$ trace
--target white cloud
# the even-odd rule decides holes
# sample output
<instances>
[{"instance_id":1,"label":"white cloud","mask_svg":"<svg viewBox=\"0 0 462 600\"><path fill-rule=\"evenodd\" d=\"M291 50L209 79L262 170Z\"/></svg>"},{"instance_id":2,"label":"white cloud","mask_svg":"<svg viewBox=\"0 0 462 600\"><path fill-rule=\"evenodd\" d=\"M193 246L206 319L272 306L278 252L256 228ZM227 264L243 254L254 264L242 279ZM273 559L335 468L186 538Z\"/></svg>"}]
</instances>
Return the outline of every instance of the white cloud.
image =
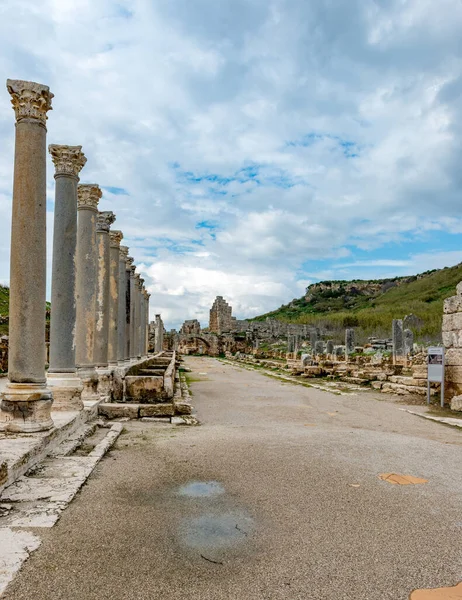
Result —
<instances>
[{"instance_id":1,"label":"white cloud","mask_svg":"<svg viewBox=\"0 0 462 600\"><path fill-rule=\"evenodd\" d=\"M460 210L462 128L460 35L462 12L459 0L415 0L380 3L365 1L312 3L301 0L159 0L91 1L57 0L3 0L0 23L0 71L3 75L48 83L55 96L48 123L48 142L82 144L88 160L81 179L128 192L124 194L106 191L100 208L114 210L127 245L150 282L152 314L161 309L168 325L198 314L203 321L215 294L225 295L240 317L270 310L302 293L312 273L329 275L351 267L335 263L344 256L373 276L373 269L415 269L457 258L458 253L443 248L427 258L412 249L412 240L420 236L462 233ZM0 164L0 280L7 280L13 153L14 117L6 90L0 94L0 134L3 143ZM355 259L356 249L373 250L394 242L407 245L402 260L379 257ZM52 161L48 162L49 211L53 203Z\"/></svg>"}]
</instances>

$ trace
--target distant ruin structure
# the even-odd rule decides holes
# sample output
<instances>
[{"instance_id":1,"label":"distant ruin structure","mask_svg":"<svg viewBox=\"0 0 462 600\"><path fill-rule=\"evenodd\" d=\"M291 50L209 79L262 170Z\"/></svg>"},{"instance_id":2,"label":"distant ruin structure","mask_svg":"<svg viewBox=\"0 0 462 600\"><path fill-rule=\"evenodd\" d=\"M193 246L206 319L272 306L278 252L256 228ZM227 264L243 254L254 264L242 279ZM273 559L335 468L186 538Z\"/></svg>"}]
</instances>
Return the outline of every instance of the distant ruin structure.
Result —
<instances>
[{"instance_id":1,"label":"distant ruin structure","mask_svg":"<svg viewBox=\"0 0 462 600\"><path fill-rule=\"evenodd\" d=\"M215 333L220 334L232 331L233 324L232 323L232 307L226 302L222 296L217 296L210 311L209 331Z\"/></svg>"}]
</instances>

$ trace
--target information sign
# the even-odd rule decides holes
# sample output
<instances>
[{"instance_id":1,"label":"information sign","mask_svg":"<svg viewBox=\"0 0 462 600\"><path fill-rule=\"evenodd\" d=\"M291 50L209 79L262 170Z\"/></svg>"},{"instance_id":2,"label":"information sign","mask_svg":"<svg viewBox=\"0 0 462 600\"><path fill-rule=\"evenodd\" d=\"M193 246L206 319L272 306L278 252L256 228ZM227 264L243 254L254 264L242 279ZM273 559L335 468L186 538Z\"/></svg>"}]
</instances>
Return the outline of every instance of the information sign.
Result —
<instances>
[{"instance_id":1,"label":"information sign","mask_svg":"<svg viewBox=\"0 0 462 600\"><path fill-rule=\"evenodd\" d=\"M430 382L437 382L441 383L441 406L444 407L444 366L445 362L444 347L428 347L427 366L427 403L430 403Z\"/></svg>"}]
</instances>

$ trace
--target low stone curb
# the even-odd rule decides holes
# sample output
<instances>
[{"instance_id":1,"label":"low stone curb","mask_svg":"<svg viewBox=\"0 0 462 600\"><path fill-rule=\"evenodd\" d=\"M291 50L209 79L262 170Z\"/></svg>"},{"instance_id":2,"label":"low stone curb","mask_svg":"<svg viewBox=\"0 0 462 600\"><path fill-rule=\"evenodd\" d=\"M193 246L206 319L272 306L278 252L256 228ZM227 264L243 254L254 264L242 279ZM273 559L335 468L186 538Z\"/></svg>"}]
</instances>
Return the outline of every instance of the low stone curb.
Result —
<instances>
[{"instance_id":1,"label":"low stone curb","mask_svg":"<svg viewBox=\"0 0 462 600\"><path fill-rule=\"evenodd\" d=\"M400 410L419 417L423 418L455 427L462 428L462 419L447 417L438 417L413 411L406 409L398 409Z\"/></svg>"}]
</instances>

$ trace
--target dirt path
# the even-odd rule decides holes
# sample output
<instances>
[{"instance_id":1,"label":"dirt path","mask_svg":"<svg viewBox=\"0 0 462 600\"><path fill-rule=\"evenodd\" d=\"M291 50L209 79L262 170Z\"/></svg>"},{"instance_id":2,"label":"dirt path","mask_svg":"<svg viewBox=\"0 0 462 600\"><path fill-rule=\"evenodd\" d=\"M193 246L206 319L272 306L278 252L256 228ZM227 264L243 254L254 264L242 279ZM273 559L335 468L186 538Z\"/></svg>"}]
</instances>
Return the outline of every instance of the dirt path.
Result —
<instances>
[{"instance_id":1,"label":"dirt path","mask_svg":"<svg viewBox=\"0 0 462 600\"><path fill-rule=\"evenodd\" d=\"M190 358L186 362L192 369L193 403L203 424L199 427L177 427L133 421L54 528L40 533L44 541L6 592L6 600L77 599L338 600L407 600L412 589L453 586L462 578L462 432L399 411L400 406L364 395L340 396L278 381L210 359ZM378 478L383 473L409 474L429 481L419 485L395 485Z\"/></svg>"}]
</instances>

